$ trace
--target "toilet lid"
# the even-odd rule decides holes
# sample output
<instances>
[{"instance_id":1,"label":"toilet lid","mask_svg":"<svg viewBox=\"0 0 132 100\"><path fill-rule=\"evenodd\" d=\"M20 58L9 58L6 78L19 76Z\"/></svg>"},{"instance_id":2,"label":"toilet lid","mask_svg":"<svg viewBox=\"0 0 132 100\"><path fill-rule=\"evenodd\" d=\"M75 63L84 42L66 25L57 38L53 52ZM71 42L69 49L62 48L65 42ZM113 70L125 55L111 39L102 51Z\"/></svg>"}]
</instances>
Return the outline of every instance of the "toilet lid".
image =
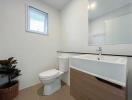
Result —
<instances>
[{"instance_id":1,"label":"toilet lid","mask_svg":"<svg viewBox=\"0 0 132 100\"><path fill-rule=\"evenodd\" d=\"M45 79L54 77L59 74L59 71L55 69L51 69L53 70L49 70L41 73L39 75L40 78L47 78Z\"/></svg>"}]
</instances>

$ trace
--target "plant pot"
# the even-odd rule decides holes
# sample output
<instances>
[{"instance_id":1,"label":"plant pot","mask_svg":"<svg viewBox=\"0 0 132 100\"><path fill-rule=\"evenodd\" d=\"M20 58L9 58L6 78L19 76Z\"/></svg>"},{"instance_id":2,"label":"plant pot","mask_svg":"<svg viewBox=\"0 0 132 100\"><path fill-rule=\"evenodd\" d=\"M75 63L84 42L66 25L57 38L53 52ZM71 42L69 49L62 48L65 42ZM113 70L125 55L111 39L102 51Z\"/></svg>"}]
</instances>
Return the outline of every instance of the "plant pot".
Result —
<instances>
[{"instance_id":1,"label":"plant pot","mask_svg":"<svg viewBox=\"0 0 132 100\"><path fill-rule=\"evenodd\" d=\"M18 94L19 89L18 91L19 84L18 81L13 81L13 82L9 84L10 83L2 85L0 88L0 100L11 100L17 96Z\"/></svg>"}]
</instances>

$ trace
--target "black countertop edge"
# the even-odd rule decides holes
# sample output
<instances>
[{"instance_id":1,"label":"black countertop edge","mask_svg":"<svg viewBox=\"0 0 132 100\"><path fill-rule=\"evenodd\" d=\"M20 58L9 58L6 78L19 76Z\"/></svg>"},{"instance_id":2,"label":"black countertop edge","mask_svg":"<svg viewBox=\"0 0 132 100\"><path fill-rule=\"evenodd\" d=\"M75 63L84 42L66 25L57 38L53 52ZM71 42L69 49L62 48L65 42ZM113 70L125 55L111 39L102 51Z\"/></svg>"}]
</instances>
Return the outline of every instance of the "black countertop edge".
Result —
<instances>
[{"instance_id":1,"label":"black countertop edge","mask_svg":"<svg viewBox=\"0 0 132 100\"><path fill-rule=\"evenodd\" d=\"M71 52L61 51L57 51L57 53L68 53L81 54L90 54L97 55L97 53L93 53L81 52ZM124 55L112 54L102 54L102 55L115 56L119 56L128 57L132 57L132 55Z\"/></svg>"}]
</instances>

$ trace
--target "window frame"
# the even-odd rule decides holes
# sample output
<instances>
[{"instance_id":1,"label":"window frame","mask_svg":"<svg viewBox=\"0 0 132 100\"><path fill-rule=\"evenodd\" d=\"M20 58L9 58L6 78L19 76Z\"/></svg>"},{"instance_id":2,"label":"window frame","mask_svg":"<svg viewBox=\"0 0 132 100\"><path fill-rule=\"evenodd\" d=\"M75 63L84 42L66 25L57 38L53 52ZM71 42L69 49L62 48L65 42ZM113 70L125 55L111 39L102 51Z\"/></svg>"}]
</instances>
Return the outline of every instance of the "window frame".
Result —
<instances>
[{"instance_id":1,"label":"window frame","mask_svg":"<svg viewBox=\"0 0 132 100\"><path fill-rule=\"evenodd\" d=\"M39 8L38 8L33 5L27 4L26 7L26 32L34 33L43 35L47 36L48 34L48 13ZM30 10L30 7L34 9L43 14L46 14L47 16L46 20L47 18L47 24L46 22L47 26L47 32L46 33L44 32L34 31L29 29L30 25L30 18L29 14Z\"/></svg>"}]
</instances>

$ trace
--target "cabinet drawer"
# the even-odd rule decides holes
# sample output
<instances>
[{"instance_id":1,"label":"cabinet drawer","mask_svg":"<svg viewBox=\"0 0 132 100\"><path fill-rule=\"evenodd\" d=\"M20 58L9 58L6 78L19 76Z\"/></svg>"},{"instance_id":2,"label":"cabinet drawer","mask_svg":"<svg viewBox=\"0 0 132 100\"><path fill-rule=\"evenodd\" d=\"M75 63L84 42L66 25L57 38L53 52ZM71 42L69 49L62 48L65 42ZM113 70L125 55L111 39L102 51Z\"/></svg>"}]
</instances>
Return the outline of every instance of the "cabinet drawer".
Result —
<instances>
[{"instance_id":1,"label":"cabinet drawer","mask_svg":"<svg viewBox=\"0 0 132 100\"><path fill-rule=\"evenodd\" d=\"M77 99L75 100L125 100L125 88L119 86L106 81L93 76L76 70L71 68L70 71L70 80L71 84L70 91L71 95Z\"/></svg>"}]
</instances>

